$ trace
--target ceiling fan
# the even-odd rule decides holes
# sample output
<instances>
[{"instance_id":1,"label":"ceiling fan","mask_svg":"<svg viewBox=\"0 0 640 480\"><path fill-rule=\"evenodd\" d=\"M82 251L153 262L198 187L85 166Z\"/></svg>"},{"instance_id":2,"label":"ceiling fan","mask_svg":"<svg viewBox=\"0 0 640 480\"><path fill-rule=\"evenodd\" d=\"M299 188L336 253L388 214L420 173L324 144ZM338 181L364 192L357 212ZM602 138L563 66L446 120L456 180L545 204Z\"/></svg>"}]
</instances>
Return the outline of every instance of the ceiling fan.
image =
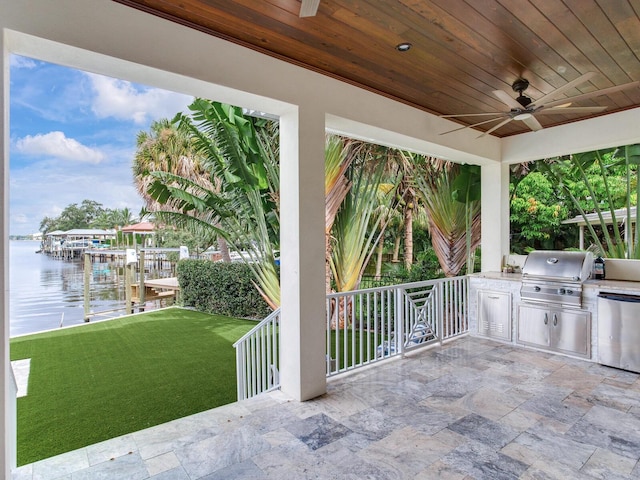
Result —
<instances>
[{"instance_id":1,"label":"ceiling fan","mask_svg":"<svg viewBox=\"0 0 640 480\"><path fill-rule=\"evenodd\" d=\"M310 17L316 15L320 0L301 0L301 5L299 15L299 17Z\"/></svg>"},{"instance_id":2,"label":"ceiling fan","mask_svg":"<svg viewBox=\"0 0 640 480\"><path fill-rule=\"evenodd\" d=\"M537 115L561 114L583 114L598 113L605 110L607 106L581 107L570 106L574 103L597 96L605 95L626 89L640 86L640 81L633 82L566 98L557 99L557 97L566 91L590 80L597 73L588 72L536 100L532 99L524 94L529 85L529 81L523 78L517 79L512 85L512 89L519 94L515 99L508 93L502 90L496 90L492 93L502 102L511 109L503 112L439 115L444 118L494 116L490 119L441 133L445 134L494 122L502 119L502 121L479 136L487 135L514 120L521 121L531 130L535 132L544 128L536 118Z\"/></svg>"}]
</instances>

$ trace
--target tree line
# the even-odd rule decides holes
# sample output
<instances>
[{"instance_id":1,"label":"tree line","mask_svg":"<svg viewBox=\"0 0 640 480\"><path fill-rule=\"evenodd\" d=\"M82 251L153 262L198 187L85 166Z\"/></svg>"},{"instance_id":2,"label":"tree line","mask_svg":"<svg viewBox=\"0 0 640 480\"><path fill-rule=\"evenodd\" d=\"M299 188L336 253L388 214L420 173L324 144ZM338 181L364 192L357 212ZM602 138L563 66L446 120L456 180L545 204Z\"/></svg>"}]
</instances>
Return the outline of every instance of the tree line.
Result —
<instances>
[{"instance_id":1,"label":"tree line","mask_svg":"<svg viewBox=\"0 0 640 480\"><path fill-rule=\"evenodd\" d=\"M67 231L73 229L112 229L129 225L133 223L135 218L132 212L128 208L116 209L105 208L102 204L93 200L84 199L80 204L75 203L68 205L57 217L45 217L41 220L39 230L44 234L55 231Z\"/></svg>"}]
</instances>

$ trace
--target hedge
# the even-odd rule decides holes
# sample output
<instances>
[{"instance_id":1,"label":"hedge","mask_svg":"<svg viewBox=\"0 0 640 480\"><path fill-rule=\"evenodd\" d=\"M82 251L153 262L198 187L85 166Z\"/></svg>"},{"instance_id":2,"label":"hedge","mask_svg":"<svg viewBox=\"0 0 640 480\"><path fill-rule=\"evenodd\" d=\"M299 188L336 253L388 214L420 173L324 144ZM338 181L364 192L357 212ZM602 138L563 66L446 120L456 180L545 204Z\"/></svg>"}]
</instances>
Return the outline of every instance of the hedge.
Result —
<instances>
[{"instance_id":1,"label":"hedge","mask_svg":"<svg viewBox=\"0 0 640 480\"><path fill-rule=\"evenodd\" d=\"M208 313L235 317L259 319L266 317L271 311L266 302L260 295L253 282L253 275L249 267L242 263L228 263L186 259L178 262L177 267L177 274L181 292L182 303L188 307L192 307L199 311Z\"/></svg>"}]
</instances>

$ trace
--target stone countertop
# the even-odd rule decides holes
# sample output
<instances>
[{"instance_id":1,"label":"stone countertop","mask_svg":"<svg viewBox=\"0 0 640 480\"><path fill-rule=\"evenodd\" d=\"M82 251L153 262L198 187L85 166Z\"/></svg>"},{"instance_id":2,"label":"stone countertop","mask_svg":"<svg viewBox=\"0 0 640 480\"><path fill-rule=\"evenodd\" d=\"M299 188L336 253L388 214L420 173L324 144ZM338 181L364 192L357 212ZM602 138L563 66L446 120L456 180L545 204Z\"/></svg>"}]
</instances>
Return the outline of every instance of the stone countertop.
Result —
<instances>
[{"instance_id":1,"label":"stone countertop","mask_svg":"<svg viewBox=\"0 0 640 480\"><path fill-rule=\"evenodd\" d=\"M640 282L633 281L613 280L601 280L589 279L584 284L584 288L591 288L603 291L609 290L618 291L622 291L631 293L640 294Z\"/></svg>"},{"instance_id":2,"label":"stone countertop","mask_svg":"<svg viewBox=\"0 0 640 480\"><path fill-rule=\"evenodd\" d=\"M470 275L471 278L478 278L494 280L503 280L519 282L523 279L521 273L504 273L495 271L497 272L485 272L475 273Z\"/></svg>"},{"instance_id":3,"label":"stone countertop","mask_svg":"<svg viewBox=\"0 0 640 480\"><path fill-rule=\"evenodd\" d=\"M593 289L600 291L610 290L616 292L627 292L640 295L640 282L635 281L613 280L601 280L589 279L583 283L584 288ZM522 282L522 277L521 273L505 273L494 271L490 272L480 272L469 275L470 278L474 278L490 280L500 280L516 282Z\"/></svg>"}]
</instances>

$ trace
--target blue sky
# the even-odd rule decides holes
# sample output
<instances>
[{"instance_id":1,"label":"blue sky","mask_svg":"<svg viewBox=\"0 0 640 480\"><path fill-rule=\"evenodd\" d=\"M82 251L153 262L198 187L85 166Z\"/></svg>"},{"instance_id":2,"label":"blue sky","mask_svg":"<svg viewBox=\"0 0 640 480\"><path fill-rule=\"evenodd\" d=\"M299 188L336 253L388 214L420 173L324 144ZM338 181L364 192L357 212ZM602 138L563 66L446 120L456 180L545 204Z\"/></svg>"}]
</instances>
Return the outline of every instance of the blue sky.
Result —
<instances>
[{"instance_id":1,"label":"blue sky","mask_svg":"<svg viewBox=\"0 0 640 480\"><path fill-rule=\"evenodd\" d=\"M172 118L178 111L184 111L193 98L188 96L18 56L11 56L10 72L10 235L32 234L38 231L41 220L46 216L55 217L69 204L80 203L85 199L98 201L106 208L129 208L137 215L143 204L133 185L131 167L136 145L136 136L142 130L148 131L152 121L162 118Z\"/></svg>"}]
</instances>

